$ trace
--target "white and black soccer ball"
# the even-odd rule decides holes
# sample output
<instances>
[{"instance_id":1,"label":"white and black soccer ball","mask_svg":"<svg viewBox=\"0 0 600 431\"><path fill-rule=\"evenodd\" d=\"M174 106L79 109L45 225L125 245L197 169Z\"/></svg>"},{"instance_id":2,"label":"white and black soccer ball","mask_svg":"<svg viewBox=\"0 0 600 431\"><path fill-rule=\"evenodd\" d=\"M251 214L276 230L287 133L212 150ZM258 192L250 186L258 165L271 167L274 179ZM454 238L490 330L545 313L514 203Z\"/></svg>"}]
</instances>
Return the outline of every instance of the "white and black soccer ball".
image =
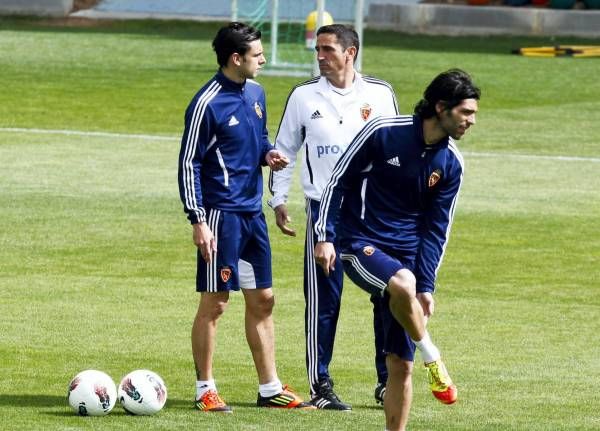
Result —
<instances>
[{"instance_id":1,"label":"white and black soccer ball","mask_svg":"<svg viewBox=\"0 0 600 431\"><path fill-rule=\"evenodd\" d=\"M117 393L116 386L111 377L103 372L95 370L85 370L76 375L69 384L68 395L68 400L69 404L79 416L100 416L107 415L114 408L117 398Z\"/></svg>"},{"instance_id":2,"label":"white and black soccer ball","mask_svg":"<svg viewBox=\"0 0 600 431\"><path fill-rule=\"evenodd\" d=\"M134 415L152 415L160 411L163 407L167 398L167 389L161 377L152 371L142 369L133 371L126 375L121 381L118 390L118 398L124 409L128 413Z\"/></svg>"}]
</instances>

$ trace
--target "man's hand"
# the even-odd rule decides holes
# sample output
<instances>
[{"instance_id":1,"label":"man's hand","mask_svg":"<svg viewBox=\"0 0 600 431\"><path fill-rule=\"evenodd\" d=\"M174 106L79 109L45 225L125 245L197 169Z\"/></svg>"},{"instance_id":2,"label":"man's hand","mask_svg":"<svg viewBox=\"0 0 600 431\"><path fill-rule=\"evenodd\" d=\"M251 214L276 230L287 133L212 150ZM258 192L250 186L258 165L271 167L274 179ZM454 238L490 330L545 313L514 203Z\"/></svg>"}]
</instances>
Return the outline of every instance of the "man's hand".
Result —
<instances>
[{"instance_id":1,"label":"man's hand","mask_svg":"<svg viewBox=\"0 0 600 431\"><path fill-rule=\"evenodd\" d=\"M423 292L415 294L423 310L425 319L425 323L427 323L428 319L433 315L435 306L434 299L432 293L428 292Z\"/></svg>"},{"instance_id":2,"label":"man's hand","mask_svg":"<svg viewBox=\"0 0 600 431\"><path fill-rule=\"evenodd\" d=\"M217 251L216 242L212 232L205 221L201 223L193 224L193 241L200 251L202 258L208 263L210 263L212 259L212 254Z\"/></svg>"},{"instance_id":3,"label":"man's hand","mask_svg":"<svg viewBox=\"0 0 600 431\"><path fill-rule=\"evenodd\" d=\"M291 222L291 218L289 217L287 208L285 204L282 204L274 208L275 216L275 220L277 225L283 234L295 237L296 235L295 230L287 226L287 222Z\"/></svg>"},{"instance_id":4,"label":"man's hand","mask_svg":"<svg viewBox=\"0 0 600 431\"><path fill-rule=\"evenodd\" d=\"M274 171L278 171L286 167L289 163L289 159L283 154L276 150L271 150L265 155L265 160L268 166Z\"/></svg>"},{"instance_id":5,"label":"man's hand","mask_svg":"<svg viewBox=\"0 0 600 431\"><path fill-rule=\"evenodd\" d=\"M332 242L317 242L314 253L316 262L322 267L324 271L326 276L329 276L330 272L335 270L336 253Z\"/></svg>"}]
</instances>

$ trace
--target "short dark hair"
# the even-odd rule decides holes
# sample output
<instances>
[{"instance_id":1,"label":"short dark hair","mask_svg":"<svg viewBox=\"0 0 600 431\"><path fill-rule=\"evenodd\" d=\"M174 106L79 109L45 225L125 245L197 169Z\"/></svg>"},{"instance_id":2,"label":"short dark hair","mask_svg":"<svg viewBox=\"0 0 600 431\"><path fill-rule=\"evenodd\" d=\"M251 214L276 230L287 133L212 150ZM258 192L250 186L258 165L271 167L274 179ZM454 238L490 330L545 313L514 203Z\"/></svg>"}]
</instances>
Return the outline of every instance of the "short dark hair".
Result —
<instances>
[{"instance_id":1,"label":"short dark hair","mask_svg":"<svg viewBox=\"0 0 600 431\"><path fill-rule=\"evenodd\" d=\"M481 95L481 91L473 82L469 74L460 69L451 69L440 74L429 84L424 93L423 98L416 105L414 111L415 114L425 119L436 116L436 105L440 102L444 104L446 110L450 110L457 106L465 99L474 99L479 100Z\"/></svg>"},{"instance_id":2,"label":"short dark hair","mask_svg":"<svg viewBox=\"0 0 600 431\"><path fill-rule=\"evenodd\" d=\"M354 59L355 61L357 56L360 48L360 43L359 38L357 32L353 28L340 24L332 24L320 27L317 32L317 36L321 34L332 34L336 35L338 43L341 45L344 50L352 46L356 47L356 54Z\"/></svg>"},{"instance_id":3,"label":"short dark hair","mask_svg":"<svg viewBox=\"0 0 600 431\"><path fill-rule=\"evenodd\" d=\"M261 38L261 31L243 23L237 22L232 22L221 28L217 33L212 43L213 49L217 56L217 61L220 67L225 67L230 57L233 53L237 53L243 56L249 50L250 43Z\"/></svg>"}]
</instances>

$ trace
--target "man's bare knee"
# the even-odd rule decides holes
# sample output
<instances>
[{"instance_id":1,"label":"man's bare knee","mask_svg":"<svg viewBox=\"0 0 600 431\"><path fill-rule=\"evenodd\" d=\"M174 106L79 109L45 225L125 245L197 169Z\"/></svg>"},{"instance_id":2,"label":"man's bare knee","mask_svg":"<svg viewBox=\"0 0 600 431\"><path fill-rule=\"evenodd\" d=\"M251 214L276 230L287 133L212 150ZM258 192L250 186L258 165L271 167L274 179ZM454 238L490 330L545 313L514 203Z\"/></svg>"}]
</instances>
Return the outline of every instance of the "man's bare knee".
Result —
<instances>
[{"instance_id":1,"label":"man's bare knee","mask_svg":"<svg viewBox=\"0 0 600 431\"><path fill-rule=\"evenodd\" d=\"M405 268L402 268L392 276L388 284L388 291L393 302L395 300L405 301L417 296L416 295L416 279L413 273L409 270Z\"/></svg>"},{"instance_id":2,"label":"man's bare knee","mask_svg":"<svg viewBox=\"0 0 600 431\"><path fill-rule=\"evenodd\" d=\"M394 354L388 354L386 358L386 363L390 376L403 379L411 377L413 370L414 363L411 361L405 360Z\"/></svg>"},{"instance_id":3,"label":"man's bare knee","mask_svg":"<svg viewBox=\"0 0 600 431\"><path fill-rule=\"evenodd\" d=\"M228 295L212 294L204 294L201 299L197 314L198 314L198 317L209 320L216 320L224 313L227 308L228 304Z\"/></svg>"},{"instance_id":4,"label":"man's bare knee","mask_svg":"<svg viewBox=\"0 0 600 431\"><path fill-rule=\"evenodd\" d=\"M274 295L269 297L263 297L258 301L254 304L254 309L256 313L265 316L271 315L273 311L275 302Z\"/></svg>"},{"instance_id":5,"label":"man's bare knee","mask_svg":"<svg viewBox=\"0 0 600 431\"><path fill-rule=\"evenodd\" d=\"M258 317L267 317L271 315L273 311L275 303L275 299L273 294L269 291L255 291L246 293L246 305L247 311Z\"/></svg>"}]
</instances>

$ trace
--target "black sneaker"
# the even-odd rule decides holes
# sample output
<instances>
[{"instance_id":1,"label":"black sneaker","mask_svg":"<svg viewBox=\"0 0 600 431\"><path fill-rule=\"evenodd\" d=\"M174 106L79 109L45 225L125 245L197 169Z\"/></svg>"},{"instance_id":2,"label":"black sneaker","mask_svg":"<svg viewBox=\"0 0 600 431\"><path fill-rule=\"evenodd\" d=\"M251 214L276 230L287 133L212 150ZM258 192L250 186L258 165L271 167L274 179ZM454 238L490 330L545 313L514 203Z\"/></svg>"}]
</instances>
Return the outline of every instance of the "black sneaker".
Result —
<instances>
[{"instance_id":1,"label":"black sneaker","mask_svg":"<svg viewBox=\"0 0 600 431\"><path fill-rule=\"evenodd\" d=\"M310 403L319 409L346 411L351 411L352 407L348 404L343 403L335 393L333 390L333 381L330 379L320 380L315 394L311 400Z\"/></svg>"},{"instance_id":2,"label":"black sneaker","mask_svg":"<svg viewBox=\"0 0 600 431\"><path fill-rule=\"evenodd\" d=\"M377 385L374 392L374 396L377 403L383 405L386 389L386 384L381 382L377 384Z\"/></svg>"}]
</instances>

